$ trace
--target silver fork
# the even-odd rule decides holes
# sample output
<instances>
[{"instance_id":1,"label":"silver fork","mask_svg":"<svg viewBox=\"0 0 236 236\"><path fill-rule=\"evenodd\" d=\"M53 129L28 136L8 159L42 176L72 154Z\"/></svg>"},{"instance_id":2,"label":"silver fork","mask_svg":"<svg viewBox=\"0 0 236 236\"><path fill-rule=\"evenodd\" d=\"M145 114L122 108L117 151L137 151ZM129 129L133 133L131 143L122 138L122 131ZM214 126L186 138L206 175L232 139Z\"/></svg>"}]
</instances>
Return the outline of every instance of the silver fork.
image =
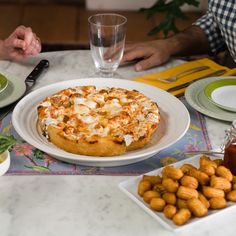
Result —
<instances>
[{"instance_id":1,"label":"silver fork","mask_svg":"<svg viewBox=\"0 0 236 236\"><path fill-rule=\"evenodd\" d=\"M202 154L206 154L211 155L209 154L216 155L224 155L224 152L223 151L219 151L209 150L210 151L206 150L201 150L203 151L187 151L183 153L186 155L191 155Z\"/></svg>"},{"instance_id":2,"label":"silver fork","mask_svg":"<svg viewBox=\"0 0 236 236\"><path fill-rule=\"evenodd\" d=\"M178 73L174 75L167 78L157 78L157 80L158 80L165 83L169 83L177 81L179 78L185 75L187 75L197 72L204 70L209 69L209 66L198 66L200 67L196 67L188 69L184 71Z\"/></svg>"}]
</instances>

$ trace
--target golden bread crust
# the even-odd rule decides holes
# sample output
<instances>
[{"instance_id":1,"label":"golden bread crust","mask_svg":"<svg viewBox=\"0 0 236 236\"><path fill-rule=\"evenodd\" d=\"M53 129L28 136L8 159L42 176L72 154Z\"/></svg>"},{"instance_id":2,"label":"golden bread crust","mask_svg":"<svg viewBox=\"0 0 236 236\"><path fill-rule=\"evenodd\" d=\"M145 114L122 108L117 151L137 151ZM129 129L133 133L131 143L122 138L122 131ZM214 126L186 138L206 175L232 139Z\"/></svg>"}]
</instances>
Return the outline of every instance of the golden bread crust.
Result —
<instances>
[{"instance_id":1,"label":"golden bread crust","mask_svg":"<svg viewBox=\"0 0 236 236\"><path fill-rule=\"evenodd\" d=\"M149 142L152 135L158 127L160 120L159 110L157 104L141 93L137 91L118 88L104 88L100 89L93 86L79 86L77 87L65 89L51 96L44 99L38 106L38 118L39 126L42 132L53 144L66 151L77 154L92 156L118 156L128 151L141 148Z\"/></svg>"}]
</instances>

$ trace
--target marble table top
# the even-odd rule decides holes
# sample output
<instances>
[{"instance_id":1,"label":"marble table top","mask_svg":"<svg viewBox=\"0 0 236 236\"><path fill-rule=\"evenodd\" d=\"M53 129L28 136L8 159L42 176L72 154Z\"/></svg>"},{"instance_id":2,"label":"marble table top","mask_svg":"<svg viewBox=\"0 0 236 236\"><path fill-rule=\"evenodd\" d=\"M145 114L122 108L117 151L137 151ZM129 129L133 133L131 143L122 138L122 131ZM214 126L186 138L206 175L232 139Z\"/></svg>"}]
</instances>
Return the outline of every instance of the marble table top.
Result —
<instances>
[{"instance_id":1,"label":"marble table top","mask_svg":"<svg viewBox=\"0 0 236 236\"><path fill-rule=\"evenodd\" d=\"M153 236L160 235L165 236L169 235L204 236L212 235L217 236L228 236L235 235L236 229L235 220L236 208L219 216L200 225L196 225L186 230L175 233L167 230L145 212L119 190L118 185L121 181L131 178L126 176L4 176L0 178L0 236L59 236L68 235L93 236L91 235L102 236L109 235L116 236L120 235ZM4 71L15 75L20 79L24 79L31 71L41 58L50 60L50 69L40 79L34 89L58 81L74 78L87 78L94 74L94 67L89 51L84 51L67 51L43 53L38 56L16 63L5 61L0 61L0 71ZM207 128L213 149L218 148L222 142L224 135L224 130L231 124L206 117ZM165 65L145 72L134 72L132 65L118 68L118 73L122 78L127 79L143 74L162 70L182 62L179 60L174 60Z\"/></svg>"}]
</instances>

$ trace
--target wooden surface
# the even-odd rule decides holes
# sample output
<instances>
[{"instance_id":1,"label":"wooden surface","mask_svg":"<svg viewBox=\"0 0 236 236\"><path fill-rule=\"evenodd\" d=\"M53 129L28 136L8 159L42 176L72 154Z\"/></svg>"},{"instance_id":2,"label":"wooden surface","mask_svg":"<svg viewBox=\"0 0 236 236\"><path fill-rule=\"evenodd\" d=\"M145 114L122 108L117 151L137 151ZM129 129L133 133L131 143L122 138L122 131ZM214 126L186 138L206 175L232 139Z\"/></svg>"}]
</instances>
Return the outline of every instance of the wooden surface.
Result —
<instances>
[{"instance_id":1,"label":"wooden surface","mask_svg":"<svg viewBox=\"0 0 236 236\"><path fill-rule=\"evenodd\" d=\"M28 5L24 7L24 12L22 20L22 24L31 27L41 39L45 43L72 43L76 42L77 20L77 13L78 9L72 6L56 5Z\"/></svg>"},{"instance_id":2,"label":"wooden surface","mask_svg":"<svg viewBox=\"0 0 236 236\"><path fill-rule=\"evenodd\" d=\"M0 39L3 39L7 37L20 23L22 18L23 12L23 7L20 5L8 5L2 4L4 5L0 5Z\"/></svg>"},{"instance_id":3,"label":"wooden surface","mask_svg":"<svg viewBox=\"0 0 236 236\"><path fill-rule=\"evenodd\" d=\"M40 37L43 44L62 45L65 49L67 45L72 45L80 47L84 47L88 46L88 25L87 20L89 16L99 12L97 11L88 11L82 7L77 5L41 4L23 4L19 5L9 4L0 4L0 38L3 39L7 37L17 26L22 24L31 27L37 34ZM159 15L148 20L144 14L139 12L117 12L126 16L128 20L127 37L126 36L127 41L144 41L163 36L160 34L150 38L147 34L164 16ZM183 29L187 27L200 16L200 13L189 13L189 21L178 21L177 23L180 29Z\"/></svg>"}]
</instances>

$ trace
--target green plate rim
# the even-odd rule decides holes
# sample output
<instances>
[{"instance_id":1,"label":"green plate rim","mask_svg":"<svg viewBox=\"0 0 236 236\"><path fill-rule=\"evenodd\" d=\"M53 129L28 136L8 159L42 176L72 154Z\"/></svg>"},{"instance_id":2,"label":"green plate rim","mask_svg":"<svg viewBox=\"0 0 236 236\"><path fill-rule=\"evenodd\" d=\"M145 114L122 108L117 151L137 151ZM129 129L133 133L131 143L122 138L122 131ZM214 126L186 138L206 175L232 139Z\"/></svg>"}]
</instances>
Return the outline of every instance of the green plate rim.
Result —
<instances>
[{"instance_id":1,"label":"green plate rim","mask_svg":"<svg viewBox=\"0 0 236 236\"><path fill-rule=\"evenodd\" d=\"M204 88L204 93L205 95L210 101L211 102L217 106L223 109L228 110L234 112L236 112L236 109L231 107L225 106L222 105L218 103L213 100L212 95L213 91L218 88L227 86L236 85L236 77L235 79L227 78L223 79L222 77L222 80L217 80L210 83Z\"/></svg>"},{"instance_id":2,"label":"green plate rim","mask_svg":"<svg viewBox=\"0 0 236 236\"><path fill-rule=\"evenodd\" d=\"M6 88L8 84L8 78L7 80L6 76L4 76L1 72L0 74L0 93L4 91Z\"/></svg>"}]
</instances>

